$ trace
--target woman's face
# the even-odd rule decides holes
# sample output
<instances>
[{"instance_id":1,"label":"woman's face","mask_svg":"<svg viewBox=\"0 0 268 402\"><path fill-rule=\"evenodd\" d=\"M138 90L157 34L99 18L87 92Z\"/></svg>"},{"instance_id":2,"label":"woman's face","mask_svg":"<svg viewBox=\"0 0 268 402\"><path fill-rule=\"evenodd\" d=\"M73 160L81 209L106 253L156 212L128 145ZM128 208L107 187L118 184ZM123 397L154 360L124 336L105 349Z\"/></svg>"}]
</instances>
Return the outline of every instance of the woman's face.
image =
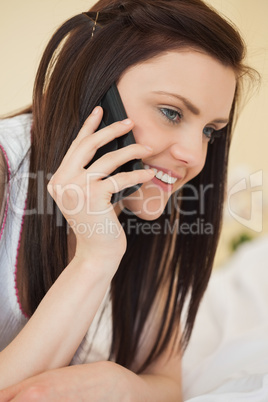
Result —
<instances>
[{"instance_id":1,"label":"woman's face","mask_svg":"<svg viewBox=\"0 0 268 402\"><path fill-rule=\"evenodd\" d=\"M138 191L121 201L117 207L121 209L125 207L141 218L152 221L161 215L171 194L197 175L204 167L208 146L209 138L213 130L219 130L227 125L236 87L236 79L234 71L210 56L193 50L179 50L168 52L150 60L130 68L123 74L118 83L118 88L128 116L135 124L133 131L137 143L150 146L153 150L151 156L143 160L145 166L156 168L156 176L150 182L143 184ZM213 153L213 145L208 151Z\"/></svg>"}]
</instances>

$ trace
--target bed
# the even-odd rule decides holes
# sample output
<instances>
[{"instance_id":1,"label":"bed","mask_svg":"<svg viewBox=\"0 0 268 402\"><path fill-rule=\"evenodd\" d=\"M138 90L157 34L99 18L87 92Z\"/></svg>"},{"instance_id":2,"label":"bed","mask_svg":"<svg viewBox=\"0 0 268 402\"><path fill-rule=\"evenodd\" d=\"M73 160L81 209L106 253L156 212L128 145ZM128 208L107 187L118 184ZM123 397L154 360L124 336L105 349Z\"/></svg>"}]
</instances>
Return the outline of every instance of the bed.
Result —
<instances>
[{"instance_id":1,"label":"bed","mask_svg":"<svg viewBox=\"0 0 268 402\"><path fill-rule=\"evenodd\" d=\"M256 402L268 402L268 237L264 236L241 246L231 258L227 264L213 272L209 285L200 307L190 342L183 359L183 393L185 402L235 402L239 401Z\"/></svg>"}]
</instances>

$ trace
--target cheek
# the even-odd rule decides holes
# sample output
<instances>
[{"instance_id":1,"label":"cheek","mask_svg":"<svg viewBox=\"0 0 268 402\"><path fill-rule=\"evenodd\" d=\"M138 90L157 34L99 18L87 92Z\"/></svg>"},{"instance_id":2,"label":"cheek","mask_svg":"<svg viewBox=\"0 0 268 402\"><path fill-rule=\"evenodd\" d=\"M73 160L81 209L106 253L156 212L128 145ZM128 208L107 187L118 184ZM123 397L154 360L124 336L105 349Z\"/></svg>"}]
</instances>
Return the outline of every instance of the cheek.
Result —
<instances>
[{"instance_id":1,"label":"cheek","mask_svg":"<svg viewBox=\"0 0 268 402\"><path fill-rule=\"evenodd\" d=\"M136 143L144 145L151 145L152 141L152 135L149 134L155 131L147 124L141 125L139 125L133 118L133 120L135 123L135 125L133 129L132 128L133 133Z\"/></svg>"},{"instance_id":2,"label":"cheek","mask_svg":"<svg viewBox=\"0 0 268 402\"><path fill-rule=\"evenodd\" d=\"M202 158L199 166L199 172L197 173L200 173L203 169L205 165L208 151L208 145L207 143L204 147Z\"/></svg>"},{"instance_id":3,"label":"cheek","mask_svg":"<svg viewBox=\"0 0 268 402\"><path fill-rule=\"evenodd\" d=\"M194 167L190 168L187 177L187 181L189 181L195 177L203 170L204 166L205 166L208 149L208 144L205 144L203 149L202 156L200 159L200 163Z\"/></svg>"},{"instance_id":4,"label":"cheek","mask_svg":"<svg viewBox=\"0 0 268 402\"><path fill-rule=\"evenodd\" d=\"M199 173L201 172L205 165L208 151L209 151L208 144L207 142L204 146L203 151L201 162L199 168Z\"/></svg>"},{"instance_id":5,"label":"cheek","mask_svg":"<svg viewBox=\"0 0 268 402\"><path fill-rule=\"evenodd\" d=\"M151 119L145 116L142 118L134 120L135 125L133 131L132 129L136 142L139 144L151 146L154 150L154 154L162 151L164 146L166 142L165 137L163 134L163 129Z\"/></svg>"},{"instance_id":6,"label":"cheek","mask_svg":"<svg viewBox=\"0 0 268 402\"><path fill-rule=\"evenodd\" d=\"M135 124L132 130L137 143L147 145L152 145L153 142L155 142L155 137L159 138L158 137L158 129L153 120L149 110L144 106L143 108L139 106L140 107L129 107L127 112L129 117L133 120L134 124Z\"/></svg>"}]
</instances>

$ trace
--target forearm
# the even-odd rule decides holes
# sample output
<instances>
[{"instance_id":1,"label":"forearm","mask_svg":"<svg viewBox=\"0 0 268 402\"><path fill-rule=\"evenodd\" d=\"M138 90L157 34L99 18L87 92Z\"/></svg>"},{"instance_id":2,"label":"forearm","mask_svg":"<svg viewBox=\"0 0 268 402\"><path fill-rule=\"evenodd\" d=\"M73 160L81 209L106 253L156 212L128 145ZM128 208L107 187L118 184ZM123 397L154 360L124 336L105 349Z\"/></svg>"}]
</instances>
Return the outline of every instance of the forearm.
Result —
<instances>
[{"instance_id":1,"label":"forearm","mask_svg":"<svg viewBox=\"0 0 268 402\"><path fill-rule=\"evenodd\" d=\"M173 376L158 374L137 375L131 371L115 363L104 361L83 365L71 366L49 371L28 379L20 383L10 387L0 392L0 401L7 402L15 398L19 402L31 400L33 394L36 400L44 400L54 402L67 399L71 402L75 402L78 400L87 400L93 402L105 401L110 402L128 401L133 402L182 402L180 379L176 380Z\"/></svg>"},{"instance_id":2,"label":"forearm","mask_svg":"<svg viewBox=\"0 0 268 402\"><path fill-rule=\"evenodd\" d=\"M140 388L140 390L137 390L139 397L133 399L133 402L152 402L150 401L159 402L182 402L182 392L180 383L177 383L172 379L166 376L158 375L151 375L148 374L144 375L140 375L139 377L144 383L144 387Z\"/></svg>"},{"instance_id":3,"label":"forearm","mask_svg":"<svg viewBox=\"0 0 268 402\"><path fill-rule=\"evenodd\" d=\"M87 262L74 258L66 268L48 292L40 304L37 310L23 329L10 345L0 354L0 389L47 370L68 365L72 357L83 338L106 292L115 271L116 267L106 267L100 263L91 261Z\"/></svg>"},{"instance_id":4,"label":"forearm","mask_svg":"<svg viewBox=\"0 0 268 402\"><path fill-rule=\"evenodd\" d=\"M87 365L88 377L89 384L92 381L96 387L96 384L102 388L103 392L103 401L119 401L126 400L132 402L182 402L182 395L181 378L178 374L180 371L180 367L176 367L176 372L172 374L168 374L161 371L158 373L148 373L139 375L128 369L113 362L104 361ZM110 397L111 391L109 388L112 384L116 385L113 390L113 398ZM92 397L92 396L89 392L89 396ZM80 371L83 370L81 366Z\"/></svg>"}]
</instances>

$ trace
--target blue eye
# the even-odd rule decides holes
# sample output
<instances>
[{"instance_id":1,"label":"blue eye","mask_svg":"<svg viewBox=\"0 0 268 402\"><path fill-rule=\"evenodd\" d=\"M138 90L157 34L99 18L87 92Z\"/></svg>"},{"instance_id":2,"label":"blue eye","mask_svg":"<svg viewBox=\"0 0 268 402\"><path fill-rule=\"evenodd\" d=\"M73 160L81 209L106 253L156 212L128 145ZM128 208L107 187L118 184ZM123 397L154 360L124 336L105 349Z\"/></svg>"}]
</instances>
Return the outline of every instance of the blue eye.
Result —
<instances>
[{"instance_id":1,"label":"blue eye","mask_svg":"<svg viewBox=\"0 0 268 402\"><path fill-rule=\"evenodd\" d=\"M211 142L213 141L213 134L214 134L216 130L214 128L210 127L205 127L203 130L203 134L206 136L210 143Z\"/></svg>"},{"instance_id":2,"label":"blue eye","mask_svg":"<svg viewBox=\"0 0 268 402\"><path fill-rule=\"evenodd\" d=\"M182 113L179 112L173 109L165 108L161 108L160 110L165 117L166 117L169 122L174 123L179 123L183 116Z\"/></svg>"},{"instance_id":3,"label":"blue eye","mask_svg":"<svg viewBox=\"0 0 268 402\"><path fill-rule=\"evenodd\" d=\"M203 133L206 137L209 143L212 144L214 142L215 138L218 138L222 136L222 129L218 130L215 129L211 127L206 127L203 129Z\"/></svg>"}]
</instances>

